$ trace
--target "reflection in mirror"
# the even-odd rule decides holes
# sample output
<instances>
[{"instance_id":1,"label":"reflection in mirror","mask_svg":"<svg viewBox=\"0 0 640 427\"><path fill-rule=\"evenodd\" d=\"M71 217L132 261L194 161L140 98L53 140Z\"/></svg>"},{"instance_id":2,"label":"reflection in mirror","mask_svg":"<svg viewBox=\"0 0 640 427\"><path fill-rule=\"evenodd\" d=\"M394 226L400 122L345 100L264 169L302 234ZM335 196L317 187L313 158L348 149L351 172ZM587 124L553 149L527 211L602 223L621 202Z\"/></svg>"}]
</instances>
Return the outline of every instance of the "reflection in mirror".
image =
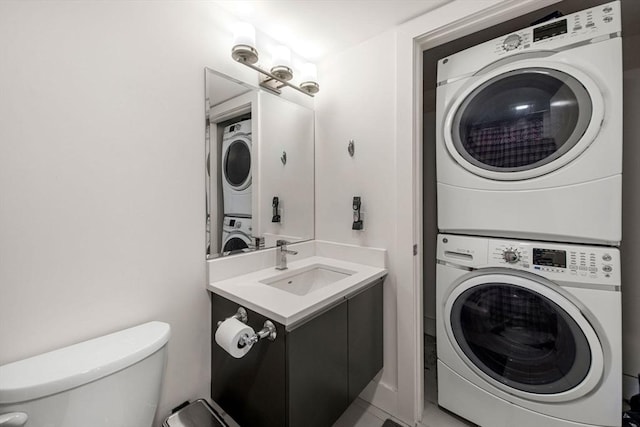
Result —
<instances>
[{"instance_id":1,"label":"reflection in mirror","mask_svg":"<svg viewBox=\"0 0 640 427\"><path fill-rule=\"evenodd\" d=\"M264 247L274 247L277 240L282 239L292 242L314 239L314 177L313 110L282 99L211 69L205 69L206 155L207 258L246 252Z\"/></svg>"}]
</instances>

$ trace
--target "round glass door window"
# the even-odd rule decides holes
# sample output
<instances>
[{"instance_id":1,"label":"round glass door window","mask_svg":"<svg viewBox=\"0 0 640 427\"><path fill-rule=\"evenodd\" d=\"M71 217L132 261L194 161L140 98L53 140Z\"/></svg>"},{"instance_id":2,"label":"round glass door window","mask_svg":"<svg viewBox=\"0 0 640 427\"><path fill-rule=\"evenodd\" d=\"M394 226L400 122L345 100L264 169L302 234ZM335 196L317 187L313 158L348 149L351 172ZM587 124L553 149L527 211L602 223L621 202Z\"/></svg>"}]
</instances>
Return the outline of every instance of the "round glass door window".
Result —
<instances>
[{"instance_id":1,"label":"round glass door window","mask_svg":"<svg viewBox=\"0 0 640 427\"><path fill-rule=\"evenodd\" d=\"M247 143L241 140L235 140L230 144L225 153L224 166L224 175L227 181L230 185L238 190L244 189L250 183L251 175L251 153L250 148Z\"/></svg>"},{"instance_id":2,"label":"round glass door window","mask_svg":"<svg viewBox=\"0 0 640 427\"><path fill-rule=\"evenodd\" d=\"M499 382L520 391L539 394L554 394L573 389L585 379L591 366L591 351L587 338L575 320L564 310L548 298L524 287L503 283L487 283L472 287L460 294L453 304L450 314L451 325L454 337L462 351L474 365L487 375Z\"/></svg>"},{"instance_id":3,"label":"round glass door window","mask_svg":"<svg viewBox=\"0 0 640 427\"><path fill-rule=\"evenodd\" d=\"M534 169L558 159L578 143L590 124L593 107L588 91L578 80L564 72L548 68L525 68L497 75L479 86L461 103L452 120L451 135L454 147L465 160L481 169L497 172L514 172Z\"/></svg>"},{"instance_id":4,"label":"round glass door window","mask_svg":"<svg viewBox=\"0 0 640 427\"><path fill-rule=\"evenodd\" d=\"M249 248L247 242L241 238L237 237L233 237L225 242L222 252L238 253L243 252Z\"/></svg>"}]
</instances>

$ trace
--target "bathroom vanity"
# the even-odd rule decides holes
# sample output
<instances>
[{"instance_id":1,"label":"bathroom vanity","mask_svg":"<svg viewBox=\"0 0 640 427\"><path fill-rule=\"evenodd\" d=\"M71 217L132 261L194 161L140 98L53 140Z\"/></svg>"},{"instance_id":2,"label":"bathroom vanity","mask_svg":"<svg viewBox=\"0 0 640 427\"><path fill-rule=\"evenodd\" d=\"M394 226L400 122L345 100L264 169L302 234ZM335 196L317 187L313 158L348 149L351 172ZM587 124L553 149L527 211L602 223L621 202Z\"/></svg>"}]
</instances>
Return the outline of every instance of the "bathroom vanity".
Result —
<instances>
[{"instance_id":1,"label":"bathroom vanity","mask_svg":"<svg viewBox=\"0 0 640 427\"><path fill-rule=\"evenodd\" d=\"M241 426L263 427L330 427L383 367L383 284L385 269L318 257L311 257L291 264L289 271L279 272L272 268L209 284L212 306L212 331L214 335L219 322L234 315L241 306L247 310L247 324L258 332L268 319L276 326L275 340L261 339L243 357L235 359L212 339L212 367L211 398Z\"/></svg>"}]
</instances>

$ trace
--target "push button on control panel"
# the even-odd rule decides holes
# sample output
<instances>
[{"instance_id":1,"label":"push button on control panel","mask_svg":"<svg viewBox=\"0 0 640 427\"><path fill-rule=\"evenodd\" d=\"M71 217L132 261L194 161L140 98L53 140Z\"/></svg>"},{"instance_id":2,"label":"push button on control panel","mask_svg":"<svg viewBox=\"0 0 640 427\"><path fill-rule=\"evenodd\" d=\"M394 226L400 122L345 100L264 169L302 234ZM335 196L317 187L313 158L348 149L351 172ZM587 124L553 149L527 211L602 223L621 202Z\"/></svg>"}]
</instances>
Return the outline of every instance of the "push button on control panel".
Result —
<instances>
[{"instance_id":1,"label":"push button on control panel","mask_svg":"<svg viewBox=\"0 0 640 427\"><path fill-rule=\"evenodd\" d=\"M609 273L612 272L613 269L611 265L604 265L602 268L602 269L605 273Z\"/></svg>"}]
</instances>

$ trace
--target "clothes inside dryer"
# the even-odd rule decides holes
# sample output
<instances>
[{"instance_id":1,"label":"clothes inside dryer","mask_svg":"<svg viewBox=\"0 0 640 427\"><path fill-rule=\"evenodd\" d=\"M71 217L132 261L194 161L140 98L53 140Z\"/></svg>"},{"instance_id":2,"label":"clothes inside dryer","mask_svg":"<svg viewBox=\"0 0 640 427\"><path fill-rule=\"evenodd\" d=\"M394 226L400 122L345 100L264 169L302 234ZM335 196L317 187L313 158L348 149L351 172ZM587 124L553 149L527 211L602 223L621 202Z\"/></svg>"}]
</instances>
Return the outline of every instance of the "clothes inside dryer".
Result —
<instances>
[{"instance_id":1,"label":"clothes inside dryer","mask_svg":"<svg viewBox=\"0 0 640 427\"><path fill-rule=\"evenodd\" d=\"M239 139L231 142L225 151L224 164L224 176L227 181L233 188L240 189L251 177L251 155L250 146L244 141Z\"/></svg>"},{"instance_id":2,"label":"clothes inside dryer","mask_svg":"<svg viewBox=\"0 0 640 427\"><path fill-rule=\"evenodd\" d=\"M223 205L224 215L247 217L252 217L252 121L248 119L226 126L223 134L221 158Z\"/></svg>"},{"instance_id":3,"label":"clothes inside dryer","mask_svg":"<svg viewBox=\"0 0 640 427\"><path fill-rule=\"evenodd\" d=\"M573 76L553 69L529 68L499 75L477 88L460 107L455 116L452 130L455 147L465 159L476 166L490 170L505 172L532 169L555 160L571 149L580 139L588 126L592 110L592 104L588 92Z\"/></svg>"}]
</instances>

